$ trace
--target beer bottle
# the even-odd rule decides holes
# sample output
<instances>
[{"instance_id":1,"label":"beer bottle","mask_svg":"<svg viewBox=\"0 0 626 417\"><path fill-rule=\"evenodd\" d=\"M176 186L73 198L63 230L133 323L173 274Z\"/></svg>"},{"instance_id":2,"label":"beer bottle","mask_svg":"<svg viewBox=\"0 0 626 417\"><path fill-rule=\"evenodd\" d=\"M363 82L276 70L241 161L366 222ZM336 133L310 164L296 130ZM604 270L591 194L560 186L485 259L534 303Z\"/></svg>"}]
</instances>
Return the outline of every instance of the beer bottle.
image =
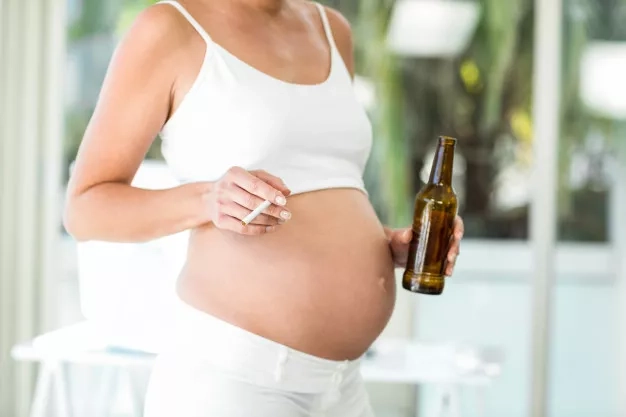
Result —
<instances>
[{"instance_id":1,"label":"beer bottle","mask_svg":"<svg viewBox=\"0 0 626 417\"><path fill-rule=\"evenodd\" d=\"M456 139L450 137L440 136L435 156L433 161L429 180L416 196L412 229L413 233L407 263L403 277L403 288L416 293L438 295L442 293L444 288L447 256L451 240L453 227L458 208L457 198L452 186L452 173Z\"/></svg>"}]
</instances>

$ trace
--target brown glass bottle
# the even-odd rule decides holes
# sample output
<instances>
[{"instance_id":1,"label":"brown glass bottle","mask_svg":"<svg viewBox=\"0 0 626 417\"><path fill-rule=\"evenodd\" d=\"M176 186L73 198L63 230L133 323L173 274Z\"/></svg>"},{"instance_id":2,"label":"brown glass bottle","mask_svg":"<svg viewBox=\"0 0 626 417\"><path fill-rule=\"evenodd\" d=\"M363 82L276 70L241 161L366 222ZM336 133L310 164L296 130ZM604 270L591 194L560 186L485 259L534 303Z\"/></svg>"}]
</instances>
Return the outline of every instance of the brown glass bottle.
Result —
<instances>
[{"instance_id":1,"label":"brown glass bottle","mask_svg":"<svg viewBox=\"0 0 626 417\"><path fill-rule=\"evenodd\" d=\"M438 295L443 292L445 281L445 271L454 222L458 208L457 197L452 186L452 173L456 139L448 137L440 136L428 183L416 194L413 223L413 236L410 245L408 260L403 277L403 287L411 292L434 295Z\"/></svg>"}]
</instances>

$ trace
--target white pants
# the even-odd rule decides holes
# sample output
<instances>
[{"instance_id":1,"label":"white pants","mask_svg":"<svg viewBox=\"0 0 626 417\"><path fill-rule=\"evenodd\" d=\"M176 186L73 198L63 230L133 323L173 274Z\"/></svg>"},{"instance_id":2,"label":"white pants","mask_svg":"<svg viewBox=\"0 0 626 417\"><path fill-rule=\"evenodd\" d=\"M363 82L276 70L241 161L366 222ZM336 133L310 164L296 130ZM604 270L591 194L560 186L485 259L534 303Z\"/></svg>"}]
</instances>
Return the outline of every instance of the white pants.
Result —
<instances>
[{"instance_id":1,"label":"white pants","mask_svg":"<svg viewBox=\"0 0 626 417\"><path fill-rule=\"evenodd\" d=\"M195 309L181 301L177 319L176 334L172 341L172 346L159 355L153 369L147 393L144 417L374 417L364 383L360 375L359 360L342 362L323 359L291 349L242 329Z\"/></svg>"}]
</instances>

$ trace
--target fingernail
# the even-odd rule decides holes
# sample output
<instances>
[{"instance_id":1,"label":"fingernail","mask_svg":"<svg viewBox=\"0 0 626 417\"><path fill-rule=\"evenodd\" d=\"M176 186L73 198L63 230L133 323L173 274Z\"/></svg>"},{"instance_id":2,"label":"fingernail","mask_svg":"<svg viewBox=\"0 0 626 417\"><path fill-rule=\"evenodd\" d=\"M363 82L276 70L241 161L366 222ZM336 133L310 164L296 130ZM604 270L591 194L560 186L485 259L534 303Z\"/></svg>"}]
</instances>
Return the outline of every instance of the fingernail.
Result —
<instances>
[{"instance_id":1,"label":"fingernail","mask_svg":"<svg viewBox=\"0 0 626 417\"><path fill-rule=\"evenodd\" d=\"M272 232L276 229L275 228L274 226L269 226L267 227L266 228L266 232Z\"/></svg>"},{"instance_id":2,"label":"fingernail","mask_svg":"<svg viewBox=\"0 0 626 417\"><path fill-rule=\"evenodd\" d=\"M282 211L281 210L280 217L286 220L289 220L291 217L291 213L285 210L286 211Z\"/></svg>"},{"instance_id":3,"label":"fingernail","mask_svg":"<svg viewBox=\"0 0 626 417\"><path fill-rule=\"evenodd\" d=\"M282 196L277 196L276 199L276 203L281 206L286 204L286 198Z\"/></svg>"}]
</instances>

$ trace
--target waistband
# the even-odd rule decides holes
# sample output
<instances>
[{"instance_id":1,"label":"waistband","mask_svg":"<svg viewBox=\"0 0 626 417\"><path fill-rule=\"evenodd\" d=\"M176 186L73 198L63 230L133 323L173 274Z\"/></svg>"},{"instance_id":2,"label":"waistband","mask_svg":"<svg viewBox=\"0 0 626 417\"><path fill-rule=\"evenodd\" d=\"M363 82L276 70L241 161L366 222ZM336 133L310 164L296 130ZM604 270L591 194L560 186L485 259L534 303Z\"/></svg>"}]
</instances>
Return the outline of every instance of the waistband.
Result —
<instances>
[{"instance_id":1,"label":"waistband","mask_svg":"<svg viewBox=\"0 0 626 417\"><path fill-rule=\"evenodd\" d=\"M236 326L193 307L177 298L175 328L167 353L173 353L178 357L208 365L212 368L226 373L238 379L268 387L306 393L319 393L339 385L351 379L360 377L359 367L361 359L341 361L325 359L293 349Z\"/></svg>"}]
</instances>

